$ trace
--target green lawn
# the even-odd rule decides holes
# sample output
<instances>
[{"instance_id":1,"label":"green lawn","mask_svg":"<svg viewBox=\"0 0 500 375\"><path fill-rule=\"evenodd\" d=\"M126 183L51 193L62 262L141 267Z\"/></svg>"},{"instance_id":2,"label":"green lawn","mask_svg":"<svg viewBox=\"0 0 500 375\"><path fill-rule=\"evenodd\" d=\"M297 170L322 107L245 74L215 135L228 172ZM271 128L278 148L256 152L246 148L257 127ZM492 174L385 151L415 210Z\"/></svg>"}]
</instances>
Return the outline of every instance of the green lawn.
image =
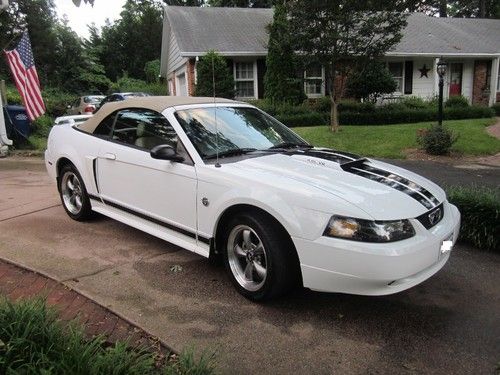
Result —
<instances>
[{"instance_id":1,"label":"green lawn","mask_svg":"<svg viewBox=\"0 0 500 375\"><path fill-rule=\"evenodd\" d=\"M292 129L315 146L334 148L359 154L365 156L388 158L404 158L403 150L410 148L419 148L416 140L417 130L429 127L429 122L421 123L368 126L341 126L338 133L331 132L329 126L302 127ZM451 150L466 156L473 156L493 154L500 152L500 141L486 133L485 127L494 123L495 119L474 119L466 120L445 121L444 124L460 136Z\"/></svg>"}]
</instances>

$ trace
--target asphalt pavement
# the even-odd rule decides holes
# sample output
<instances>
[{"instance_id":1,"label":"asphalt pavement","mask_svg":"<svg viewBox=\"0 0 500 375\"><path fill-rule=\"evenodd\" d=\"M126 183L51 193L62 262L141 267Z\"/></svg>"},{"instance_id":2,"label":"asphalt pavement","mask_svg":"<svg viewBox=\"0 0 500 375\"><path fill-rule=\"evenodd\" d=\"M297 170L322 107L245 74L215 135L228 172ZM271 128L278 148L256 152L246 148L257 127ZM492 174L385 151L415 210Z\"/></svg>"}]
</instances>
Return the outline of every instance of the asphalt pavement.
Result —
<instances>
[{"instance_id":1,"label":"asphalt pavement","mask_svg":"<svg viewBox=\"0 0 500 375\"><path fill-rule=\"evenodd\" d=\"M64 283L136 323L177 350L192 345L199 351L206 349L218 351L219 368L222 373L299 374L320 374L343 373L349 374L424 373L490 374L498 370L500 359L500 273L500 257L460 244L455 247L449 262L439 273L419 286L393 296L373 297L319 293L303 289L274 302L258 304L247 301L234 290L222 267L213 265L206 259L110 219L100 217L85 223L73 222L59 205L56 186L48 179L41 161L0 159L0 257L40 271ZM444 172L445 167L426 163L395 162L435 179L438 183L449 180L467 182L477 179L477 171L461 168ZM498 185L498 169L487 173L481 172L481 184Z\"/></svg>"}]
</instances>

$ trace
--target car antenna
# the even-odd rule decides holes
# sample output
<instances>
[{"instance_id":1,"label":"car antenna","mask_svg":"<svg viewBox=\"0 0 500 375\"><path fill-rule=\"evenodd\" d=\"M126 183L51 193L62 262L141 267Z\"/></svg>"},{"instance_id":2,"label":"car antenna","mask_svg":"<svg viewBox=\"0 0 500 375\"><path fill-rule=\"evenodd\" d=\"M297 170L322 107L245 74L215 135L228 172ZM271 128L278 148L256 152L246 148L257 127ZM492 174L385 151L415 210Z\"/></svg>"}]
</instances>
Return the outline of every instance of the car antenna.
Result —
<instances>
[{"instance_id":1,"label":"car antenna","mask_svg":"<svg viewBox=\"0 0 500 375\"><path fill-rule=\"evenodd\" d=\"M216 140L216 161L215 166L216 168L220 168L221 166L219 162L219 137L218 133L217 112L216 98L215 81L215 76L214 63L215 57L216 56L212 55L212 73L213 93L214 115L215 120Z\"/></svg>"}]
</instances>

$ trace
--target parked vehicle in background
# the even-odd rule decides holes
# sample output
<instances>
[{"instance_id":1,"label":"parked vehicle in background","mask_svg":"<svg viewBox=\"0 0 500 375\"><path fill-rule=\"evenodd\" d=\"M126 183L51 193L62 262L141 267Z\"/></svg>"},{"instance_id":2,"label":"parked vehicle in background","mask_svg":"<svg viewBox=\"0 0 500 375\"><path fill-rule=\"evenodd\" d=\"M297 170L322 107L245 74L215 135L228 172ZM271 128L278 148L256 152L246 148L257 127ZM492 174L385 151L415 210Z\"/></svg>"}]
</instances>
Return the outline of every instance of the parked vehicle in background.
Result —
<instances>
[{"instance_id":1,"label":"parked vehicle in background","mask_svg":"<svg viewBox=\"0 0 500 375\"><path fill-rule=\"evenodd\" d=\"M87 115L73 115L57 117L54 122L55 125L67 125L65 124L77 125L82 123L88 119L92 117L92 113Z\"/></svg>"},{"instance_id":2,"label":"parked vehicle in background","mask_svg":"<svg viewBox=\"0 0 500 375\"><path fill-rule=\"evenodd\" d=\"M98 111L103 105L109 102L113 102L122 101L130 98L139 97L143 97L150 96L150 94L142 92L127 92L125 93L114 93L103 98L101 102L96 107L94 113Z\"/></svg>"},{"instance_id":3,"label":"parked vehicle in background","mask_svg":"<svg viewBox=\"0 0 500 375\"><path fill-rule=\"evenodd\" d=\"M67 115L73 115L92 114L95 110L97 105L104 99L104 95L90 95L88 96L82 96L75 100L72 104L68 106Z\"/></svg>"}]
</instances>

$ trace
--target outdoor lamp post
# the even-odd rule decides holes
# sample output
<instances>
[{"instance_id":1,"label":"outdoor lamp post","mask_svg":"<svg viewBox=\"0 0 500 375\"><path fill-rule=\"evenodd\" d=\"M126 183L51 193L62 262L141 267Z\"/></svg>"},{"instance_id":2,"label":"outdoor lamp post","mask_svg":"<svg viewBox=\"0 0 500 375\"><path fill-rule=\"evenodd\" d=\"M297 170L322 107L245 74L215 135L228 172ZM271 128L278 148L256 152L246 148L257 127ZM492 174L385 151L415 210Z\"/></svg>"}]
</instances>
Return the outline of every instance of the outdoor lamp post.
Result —
<instances>
[{"instance_id":1,"label":"outdoor lamp post","mask_svg":"<svg viewBox=\"0 0 500 375\"><path fill-rule=\"evenodd\" d=\"M446 73L447 66L446 62L444 62L442 58L438 61L437 66L437 73L439 77L439 90L438 111L438 125L440 126L442 125L443 115L443 95L444 77Z\"/></svg>"}]
</instances>

